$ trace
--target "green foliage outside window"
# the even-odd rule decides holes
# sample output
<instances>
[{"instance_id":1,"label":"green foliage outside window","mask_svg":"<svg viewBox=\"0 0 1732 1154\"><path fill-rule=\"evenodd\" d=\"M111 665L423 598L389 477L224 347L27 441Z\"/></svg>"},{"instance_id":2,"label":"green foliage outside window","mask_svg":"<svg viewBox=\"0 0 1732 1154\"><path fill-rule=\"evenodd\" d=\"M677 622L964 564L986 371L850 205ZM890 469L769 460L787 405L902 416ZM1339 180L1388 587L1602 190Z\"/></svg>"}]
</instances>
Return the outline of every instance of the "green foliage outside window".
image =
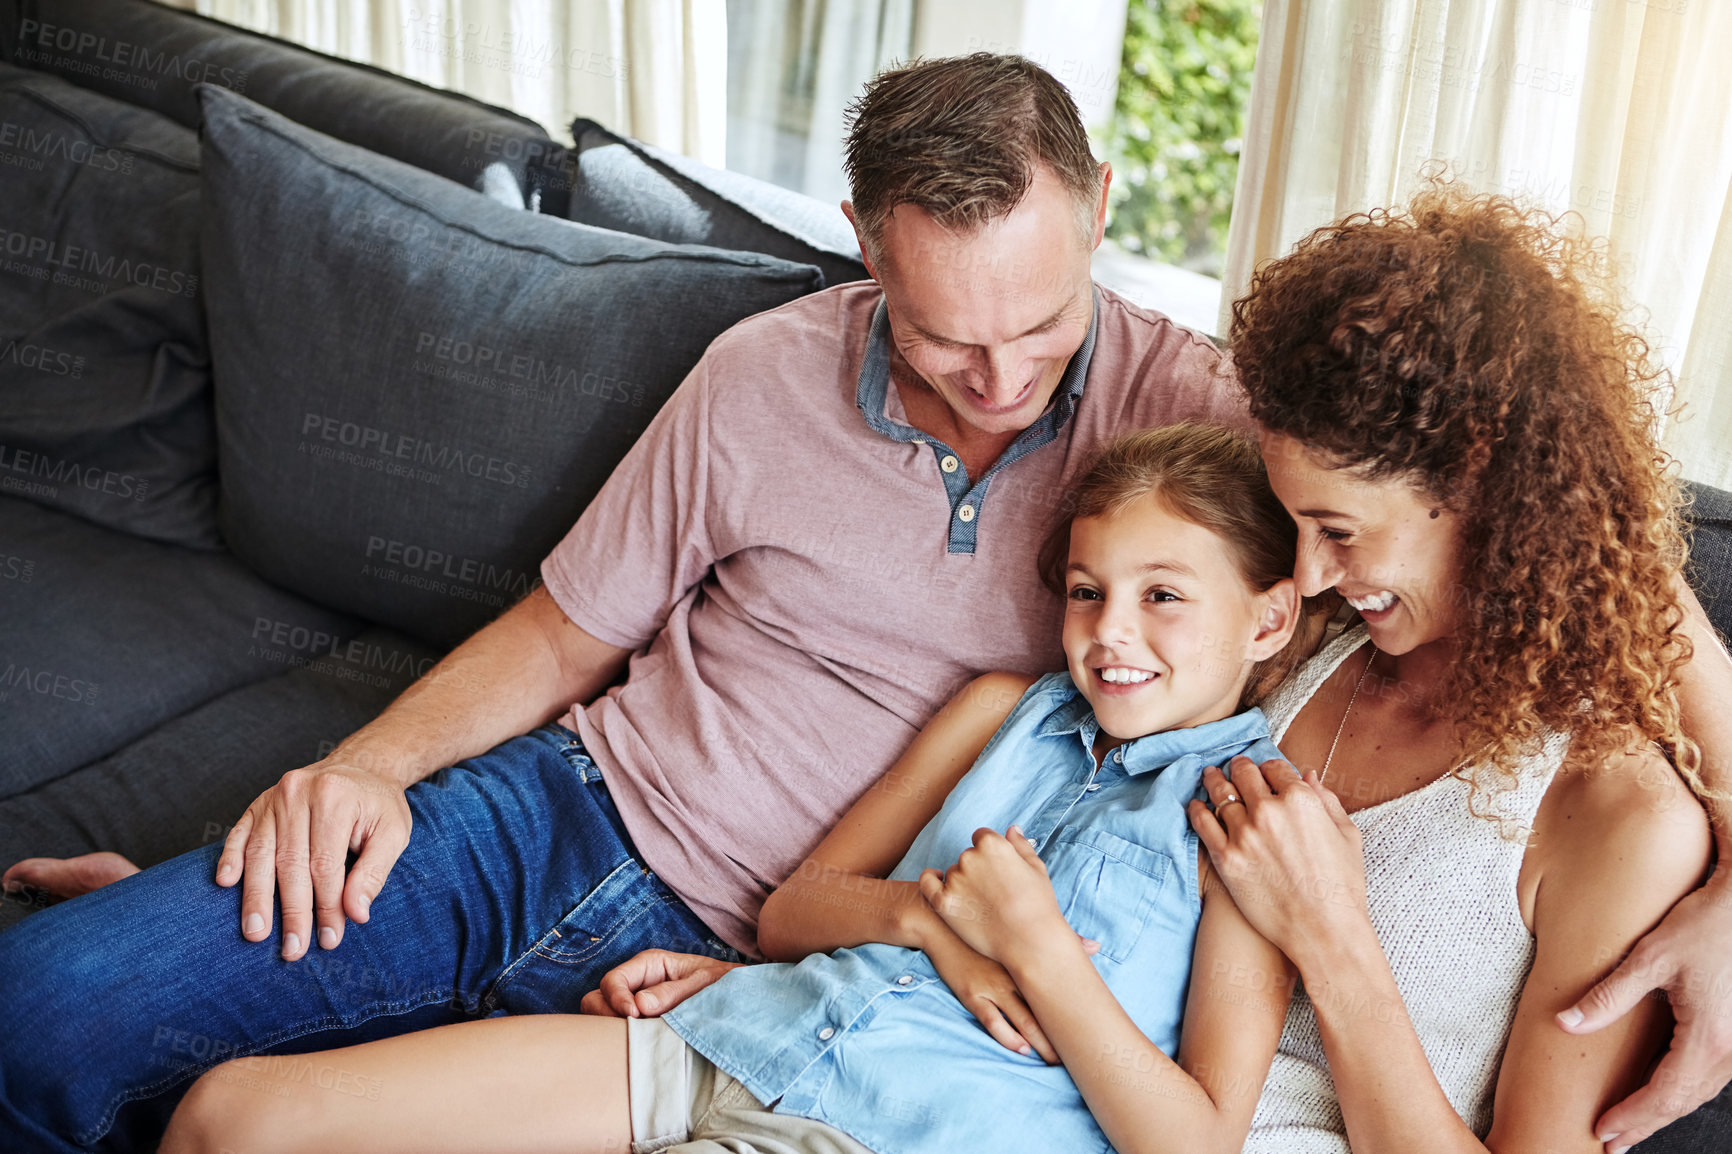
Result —
<instances>
[{"instance_id":1,"label":"green foliage outside window","mask_svg":"<svg viewBox=\"0 0 1732 1154\"><path fill-rule=\"evenodd\" d=\"M1127 250L1218 277L1223 260L1260 23L1261 0L1130 0L1115 114L1103 144L1115 171L1107 235Z\"/></svg>"}]
</instances>

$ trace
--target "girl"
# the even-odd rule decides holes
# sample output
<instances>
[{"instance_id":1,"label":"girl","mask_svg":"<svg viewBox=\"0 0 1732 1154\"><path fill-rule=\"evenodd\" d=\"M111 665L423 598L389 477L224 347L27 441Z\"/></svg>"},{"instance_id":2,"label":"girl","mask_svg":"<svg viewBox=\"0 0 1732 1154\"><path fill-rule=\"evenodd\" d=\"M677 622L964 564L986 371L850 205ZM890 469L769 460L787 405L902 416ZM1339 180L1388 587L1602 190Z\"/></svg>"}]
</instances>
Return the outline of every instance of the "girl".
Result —
<instances>
[{"instance_id":1,"label":"girl","mask_svg":"<svg viewBox=\"0 0 1732 1154\"><path fill-rule=\"evenodd\" d=\"M738 968L664 1018L626 1020L559 1015L484 1019L309 1056L379 1092L361 1098L274 1076L271 1058L241 1058L207 1072L185 1098L161 1146L165 1154L196 1150L624 1150L846 1151L1067 1150L1239 1150L1285 1014L1289 985L1286 961L1254 932L1202 860L1185 815L1207 765L1279 756L1252 700L1290 664L1300 605L1290 576L1295 530L1268 488L1254 445L1225 431L1181 426L1135 435L1108 450L1077 489L1074 517L1045 552L1046 577L1066 598L1066 671L1039 678L996 673L975 680L931 721L877 787L868 791L763 909L759 942L766 956L805 960ZM473 1107L478 1094L498 1103L485 1117Z\"/></svg>"}]
</instances>

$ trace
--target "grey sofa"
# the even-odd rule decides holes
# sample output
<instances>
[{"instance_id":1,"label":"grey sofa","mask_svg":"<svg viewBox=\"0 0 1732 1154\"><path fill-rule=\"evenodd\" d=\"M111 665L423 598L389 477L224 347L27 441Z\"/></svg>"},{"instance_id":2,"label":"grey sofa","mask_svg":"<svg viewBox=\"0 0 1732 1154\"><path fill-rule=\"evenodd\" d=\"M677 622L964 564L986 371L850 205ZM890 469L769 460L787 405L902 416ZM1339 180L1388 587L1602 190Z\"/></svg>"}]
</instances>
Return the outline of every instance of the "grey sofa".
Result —
<instances>
[{"instance_id":1,"label":"grey sofa","mask_svg":"<svg viewBox=\"0 0 1732 1154\"><path fill-rule=\"evenodd\" d=\"M851 233L835 208L661 152L579 119L570 145L499 109L142 0L0 0L0 733L0 861L110 849L148 865L222 837L235 817L286 770L314 760L368 720L445 651L531 587L539 563L713 336L741 317L828 285L865 277ZM1723 633L1732 628L1732 495L1698 491L1694 580ZM1731 1130L1721 1099L1643 1149L1722 1149ZM0 901L0 928L47 900L29 891Z\"/></svg>"},{"instance_id":2,"label":"grey sofa","mask_svg":"<svg viewBox=\"0 0 1732 1154\"><path fill-rule=\"evenodd\" d=\"M563 146L512 113L143 0L0 0L0 733L0 862L110 848L148 865L218 838L257 793L366 722L441 654L529 589L539 564L709 341L736 320L829 284L866 276L839 210L618 137L584 121L584 146ZM1 927L44 899L28 891L0 902Z\"/></svg>"}]
</instances>

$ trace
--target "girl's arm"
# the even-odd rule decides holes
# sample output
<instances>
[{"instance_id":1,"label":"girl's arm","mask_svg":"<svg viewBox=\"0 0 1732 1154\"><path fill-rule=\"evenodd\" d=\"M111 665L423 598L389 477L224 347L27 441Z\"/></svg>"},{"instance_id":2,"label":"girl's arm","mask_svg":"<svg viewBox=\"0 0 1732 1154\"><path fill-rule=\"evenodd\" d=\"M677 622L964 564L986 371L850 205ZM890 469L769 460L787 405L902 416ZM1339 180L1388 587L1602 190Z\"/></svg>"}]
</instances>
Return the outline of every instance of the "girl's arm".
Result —
<instances>
[{"instance_id":1,"label":"girl's arm","mask_svg":"<svg viewBox=\"0 0 1732 1154\"><path fill-rule=\"evenodd\" d=\"M1333 794L1280 762L1234 764L1233 785L1247 805L1229 809L1226 828L1198 805L1192 815L1215 863L1254 923L1294 959L1313 1005L1350 1140L1355 1153L1466 1152L1593 1154L1607 1149L1591 1129L1602 1109L1639 1083L1666 1024L1665 1007L1650 1001L1615 1026L1587 1038L1565 1034L1555 1019L1702 878L1710 844L1706 818L1662 759L1645 754L1601 773L1560 775L1533 849L1543 863L1532 910L1537 952L1517 1009L1497 1083L1492 1130L1482 1144L1463 1123L1436 1082L1365 909L1364 878L1357 831ZM1211 793L1226 786L1219 776L1210 779Z\"/></svg>"},{"instance_id":2,"label":"girl's arm","mask_svg":"<svg viewBox=\"0 0 1732 1154\"><path fill-rule=\"evenodd\" d=\"M794 961L812 953L875 942L924 949L945 927L921 898L915 883L885 880L959 780L963 777L1035 678L1006 673L990 673L972 681L930 720L884 776L864 793L788 879L768 897L759 915L758 948L767 959Z\"/></svg>"},{"instance_id":3,"label":"girl's arm","mask_svg":"<svg viewBox=\"0 0 1732 1154\"><path fill-rule=\"evenodd\" d=\"M1041 861L1014 825L1008 838L982 828L974 844L942 878L930 869L921 879L929 900L970 944L1005 964L1113 1147L1124 1154L1192 1154L1199 1151L1237 1152L1242 1148L1281 1033L1293 987L1293 969L1279 951L1252 928L1204 860L1200 866L1203 901L1177 1063L1152 1043L1125 1012L1063 919Z\"/></svg>"},{"instance_id":4,"label":"girl's arm","mask_svg":"<svg viewBox=\"0 0 1732 1154\"><path fill-rule=\"evenodd\" d=\"M768 898L759 918L759 946L766 959L794 961L809 954L868 943L884 943L923 950L946 985L995 1041L1018 1053L1036 1052L1050 1064L1059 1060L1004 968L965 945L928 906L915 883L885 879L970 768L1035 678L998 672L974 680L928 723L904 754L876 785L867 790L787 881Z\"/></svg>"}]
</instances>

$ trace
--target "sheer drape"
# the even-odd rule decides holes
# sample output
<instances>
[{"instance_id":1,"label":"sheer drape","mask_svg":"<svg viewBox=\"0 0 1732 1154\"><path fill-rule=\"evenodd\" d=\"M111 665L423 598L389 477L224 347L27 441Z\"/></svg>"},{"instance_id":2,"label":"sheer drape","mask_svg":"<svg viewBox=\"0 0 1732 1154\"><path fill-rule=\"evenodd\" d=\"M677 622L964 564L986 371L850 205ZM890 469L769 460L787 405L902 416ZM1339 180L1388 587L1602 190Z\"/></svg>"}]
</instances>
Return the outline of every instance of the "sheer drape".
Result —
<instances>
[{"instance_id":1,"label":"sheer drape","mask_svg":"<svg viewBox=\"0 0 1732 1154\"><path fill-rule=\"evenodd\" d=\"M1230 237L1223 301L1242 293L1257 262L1283 253L1311 229L1349 212L1404 203L1419 186L1428 161L1444 160L1458 179L1478 190L1516 193L1554 212L1576 210L1591 234L1607 237L1632 301L1648 310L1648 329L1675 371L1685 412L1663 434L1689 477L1732 488L1732 132L1732 3L1699 0L1267 0Z\"/></svg>"},{"instance_id":2,"label":"sheer drape","mask_svg":"<svg viewBox=\"0 0 1732 1154\"><path fill-rule=\"evenodd\" d=\"M579 114L646 141L721 166L726 162L727 19L724 0L178 0L179 6L336 55L365 62L512 109L540 121L556 139L569 140L567 125Z\"/></svg>"},{"instance_id":3,"label":"sheer drape","mask_svg":"<svg viewBox=\"0 0 1732 1154\"><path fill-rule=\"evenodd\" d=\"M847 197L841 164L844 108L881 69L909 56L914 24L914 0L736 0L729 4L730 52L728 167L834 203Z\"/></svg>"}]
</instances>

